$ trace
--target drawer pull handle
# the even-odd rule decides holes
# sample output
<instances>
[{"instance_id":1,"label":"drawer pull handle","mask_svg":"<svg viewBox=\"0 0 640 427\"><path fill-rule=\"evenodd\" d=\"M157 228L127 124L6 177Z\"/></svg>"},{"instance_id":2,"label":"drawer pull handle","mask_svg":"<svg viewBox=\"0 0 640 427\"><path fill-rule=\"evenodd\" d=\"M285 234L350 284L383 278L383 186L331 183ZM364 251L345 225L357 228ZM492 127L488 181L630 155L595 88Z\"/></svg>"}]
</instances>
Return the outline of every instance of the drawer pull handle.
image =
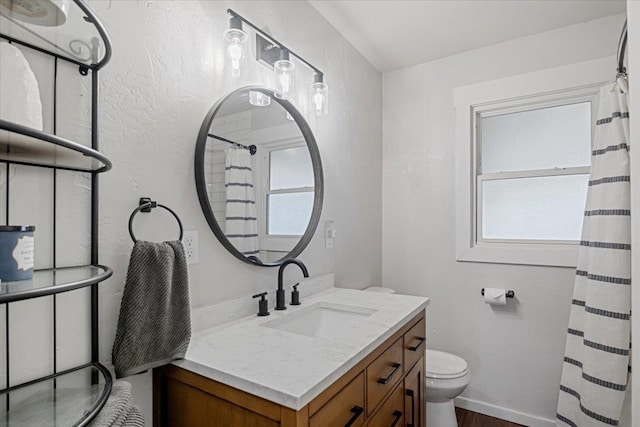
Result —
<instances>
[{"instance_id":1,"label":"drawer pull handle","mask_svg":"<svg viewBox=\"0 0 640 427\"><path fill-rule=\"evenodd\" d=\"M354 406L351 410L350 412L354 414L345 425L345 427L349 427L353 425L353 424L363 412L364 408L358 406Z\"/></svg>"},{"instance_id":2,"label":"drawer pull handle","mask_svg":"<svg viewBox=\"0 0 640 427\"><path fill-rule=\"evenodd\" d=\"M403 414L401 411L397 410L393 412L394 419L390 426L391 427L393 427L397 425L397 424L400 420Z\"/></svg>"},{"instance_id":3,"label":"drawer pull handle","mask_svg":"<svg viewBox=\"0 0 640 427\"><path fill-rule=\"evenodd\" d=\"M393 369L390 373L386 378L383 377L379 378L377 382L380 384L387 384L387 383L395 374L401 366L401 364L399 363L393 363L392 365Z\"/></svg>"},{"instance_id":4,"label":"drawer pull handle","mask_svg":"<svg viewBox=\"0 0 640 427\"><path fill-rule=\"evenodd\" d=\"M419 341L417 345L408 347L408 350L413 351L417 351L419 347L423 344L426 338L424 337L417 337L415 338Z\"/></svg>"},{"instance_id":5,"label":"drawer pull handle","mask_svg":"<svg viewBox=\"0 0 640 427\"><path fill-rule=\"evenodd\" d=\"M407 423L407 427L414 427L415 415L415 407L414 394L414 390L407 389L405 394L411 398L411 423Z\"/></svg>"}]
</instances>

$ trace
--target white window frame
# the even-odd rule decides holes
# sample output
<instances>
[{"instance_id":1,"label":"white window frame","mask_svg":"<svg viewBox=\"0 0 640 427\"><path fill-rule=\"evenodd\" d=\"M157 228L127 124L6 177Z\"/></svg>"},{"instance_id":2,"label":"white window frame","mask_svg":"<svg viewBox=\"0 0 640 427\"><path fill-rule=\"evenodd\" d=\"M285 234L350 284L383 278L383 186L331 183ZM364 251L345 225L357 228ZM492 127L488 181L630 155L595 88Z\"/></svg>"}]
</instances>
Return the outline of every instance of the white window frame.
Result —
<instances>
[{"instance_id":1,"label":"white window frame","mask_svg":"<svg viewBox=\"0 0 640 427\"><path fill-rule=\"evenodd\" d=\"M588 173L589 168L569 168L553 170L512 172L478 175L478 140L475 130L481 117L595 100L602 84L612 78L611 66L616 63L613 57L599 59L458 88L454 89L454 103L456 118L456 149L455 153L456 179L456 257L457 261L575 267L577 262L578 242L571 241L507 240L482 240L478 224L481 224L481 180ZM598 102L592 102L592 112L595 107Z\"/></svg>"}]
</instances>

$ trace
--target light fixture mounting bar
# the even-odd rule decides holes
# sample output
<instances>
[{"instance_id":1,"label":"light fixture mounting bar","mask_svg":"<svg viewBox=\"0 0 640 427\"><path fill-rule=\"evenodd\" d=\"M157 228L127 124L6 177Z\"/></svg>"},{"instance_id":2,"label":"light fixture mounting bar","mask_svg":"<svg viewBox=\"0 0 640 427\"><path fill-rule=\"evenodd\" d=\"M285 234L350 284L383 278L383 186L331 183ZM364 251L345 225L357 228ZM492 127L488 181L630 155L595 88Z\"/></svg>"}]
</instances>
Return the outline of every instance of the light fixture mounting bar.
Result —
<instances>
[{"instance_id":1,"label":"light fixture mounting bar","mask_svg":"<svg viewBox=\"0 0 640 427\"><path fill-rule=\"evenodd\" d=\"M259 34L264 38L269 40L272 43L282 49L286 49L290 55L295 57L301 62L311 69L317 74L324 75L324 74L321 70L314 66L299 55L294 52L279 41L259 28L251 22L233 10L228 8L227 13L239 19Z\"/></svg>"},{"instance_id":2,"label":"light fixture mounting bar","mask_svg":"<svg viewBox=\"0 0 640 427\"><path fill-rule=\"evenodd\" d=\"M268 39L264 37L260 34L256 34L256 59L260 62L269 67L273 67L275 62L279 59L280 55L280 48Z\"/></svg>"}]
</instances>

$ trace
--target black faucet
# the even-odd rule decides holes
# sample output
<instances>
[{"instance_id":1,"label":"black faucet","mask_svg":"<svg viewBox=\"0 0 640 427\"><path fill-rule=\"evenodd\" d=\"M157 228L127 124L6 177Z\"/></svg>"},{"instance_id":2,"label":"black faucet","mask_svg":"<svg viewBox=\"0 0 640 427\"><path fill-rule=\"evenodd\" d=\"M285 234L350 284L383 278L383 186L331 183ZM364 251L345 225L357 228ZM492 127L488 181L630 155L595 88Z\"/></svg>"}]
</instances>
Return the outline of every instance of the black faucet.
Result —
<instances>
[{"instance_id":1,"label":"black faucet","mask_svg":"<svg viewBox=\"0 0 640 427\"><path fill-rule=\"evenodd\" d=\"M283 276L284 270L288 264L294 264L298 266L302 271L305 278L309 277L308 271L305 265L300 261L296 259L288 259L283 262L279 268L278 275L278 288L276 292L276 305L275 310L286 310L285 299L285 292L283 288Z\"/></svg>"}]
</instances>

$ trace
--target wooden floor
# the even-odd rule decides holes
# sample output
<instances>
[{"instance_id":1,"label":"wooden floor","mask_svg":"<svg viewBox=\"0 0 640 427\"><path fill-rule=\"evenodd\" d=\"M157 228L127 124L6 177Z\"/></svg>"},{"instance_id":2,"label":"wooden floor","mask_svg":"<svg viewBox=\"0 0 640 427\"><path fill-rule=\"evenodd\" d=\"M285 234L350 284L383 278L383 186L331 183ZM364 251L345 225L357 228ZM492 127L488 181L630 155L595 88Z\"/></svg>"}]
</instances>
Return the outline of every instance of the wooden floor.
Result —
<instances>
[{"instance_id":1,"label":"wooden floor","mask_svg":"<svg viewBox=\"0 0 640 427\"><path fill-rule=\"evenodd\" d=\"M456 407L456 414L459 427L524 427L518 424L477 413Z\"/></svg>"}]
</instances>

